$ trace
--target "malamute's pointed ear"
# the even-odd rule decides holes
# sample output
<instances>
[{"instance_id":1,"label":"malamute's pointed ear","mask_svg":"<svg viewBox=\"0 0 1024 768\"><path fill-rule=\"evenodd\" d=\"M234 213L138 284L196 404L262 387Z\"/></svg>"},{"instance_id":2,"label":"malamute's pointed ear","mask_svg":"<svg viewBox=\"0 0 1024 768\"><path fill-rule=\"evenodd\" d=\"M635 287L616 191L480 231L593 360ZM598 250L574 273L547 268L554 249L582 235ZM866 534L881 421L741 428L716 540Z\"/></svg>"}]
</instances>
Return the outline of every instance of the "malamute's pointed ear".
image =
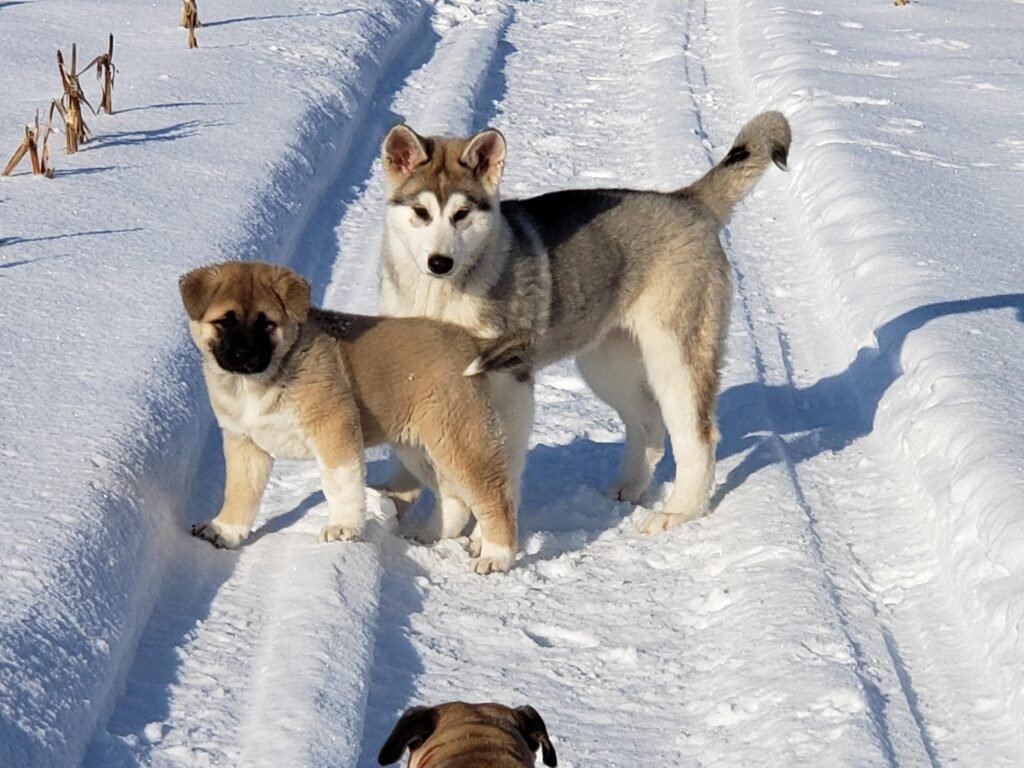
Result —
<instances>
[{"instance_id":1,"label":"malamute's pointed ear","mask_svg":"<svg viewBox=\"0 0 1024 768\"><path fill-rule=\"evenodd\" d=\"M389 186L393 189L399 185L414 172L416 168L427 161L429 157L425 140L404 124L393 126L386 136L382 146L382 162Z\"/></svg>"},{"instance_id":2,"label":"malamute's pointed ear","mask_svg":"<svg viewBox=\"0 0 1024 768\"><path fill-rule=\"evenodd\" d=\"M542 751L543 763L550 768L555 768L557 764L557 757L548 735L543 719L533 707L526 706L517 707L514 711L518 728L524 737L530 749L535 752L539 747Z\"/></svg>"},{"instance_id":3,"label":"malamute's pointed ear","mask_svg":"<svg viewBox=\"0 0 1024 768\"><path fill-rule=\"evenodd\" d=\"M179 280L179 288L184 307L190 319L198 322L204 315L221 283L220 269L219 265L211 265L195 269L181 276Z\"/></svg>"},{"instance_id":4,"label":"malamute's pointed ear","mask_svg":"<svg viewBox=\"0 0 1024 768\"><path fill-rule=\"evenodd\" d=\"M475 175L484 185L488 193L493 195L497 190L502 173L506 154L506 143L502 134L495 129L485 129L471 138L460 159L462 164L472 170Z\"/></svg>"},{"instance_id":5,"label":"malamute's pointed ear","mask_svg":"<svg viewBox=\"0 0 1024 768\"><path fill-rule=\"evenodd\" d=\"M309 283L299 275L291 270L283 267L275 267L272 288L280 299L288 315L298 323L304 323L308 316L311 300L311 289Z\"/></svg>"},{"instance_id":6,"label":"malamute's pointed ear","mask_svg":"<svg viewBox=\"0 0 1024 768\"><path fill-rule=\"evenodd\" d=\"M428 707L416 706L409 709L404 713L394 727L380 751L378 757L378 763L383 766L392 764L399 761L407 748L411 751L415 750L434 732L437 722L437 715L435 707Z\"/></svg>"}]
</instances>

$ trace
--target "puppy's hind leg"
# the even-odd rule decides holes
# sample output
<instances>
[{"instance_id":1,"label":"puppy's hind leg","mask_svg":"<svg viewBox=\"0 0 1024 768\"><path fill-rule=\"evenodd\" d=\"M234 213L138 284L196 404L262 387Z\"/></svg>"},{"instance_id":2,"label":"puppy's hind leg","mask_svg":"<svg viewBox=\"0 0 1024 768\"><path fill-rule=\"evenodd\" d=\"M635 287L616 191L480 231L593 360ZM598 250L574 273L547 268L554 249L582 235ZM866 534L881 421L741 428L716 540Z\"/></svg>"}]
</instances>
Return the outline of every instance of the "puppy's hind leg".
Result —
<instances>
[{"instance_id":1,"label":"puppy's hind leg","mask_svg":"<svg viewBox=\"0 0 1024 768\"><path fill-rule=\"evenodd\" d=\"M223 503L219 514L208 522L195 524L192 528L193 535L205 539L220 548L233 548L238 546L248 535L273 465L273 457L257 446L247 435L224 431L222 437L226 468L226 478Z\"/></svg>"},{"instance_id":2,"label":"puppy's hind leg","mask_svg":"<svg viewBox=\"0 0 1024 768\"><path fill-rule=\"evenodd\" d=\"M655 470L664 454L665 429L660 410L646 378L640 349L624 331L614 330L598 345L581 353L576 359L581 374L595 394L615 409L624 423L626 434L625 452L618 477L608 490L610 496L619 500L636 503L649 486Z\"/></svg>"},{"instance_id":3,"label":"puppy's hind leg","mask_svg":"<svg viewBox=\"0 0 1024 768\"><path fill-rule=\"evenodd\" d=\"M479 422L482 429L447 436L429 445L428 449L438 472L445 482L458 489L458 496L470 506L478 522L474 534L479 535L480 553L471 566L476 573L506 572L510 569L516 553L517 540L515 494L509 479L504 449L499 439L485 430L486 419L470 420ZM459 518L464 526L466 519Z\"/></svg>"}]
</instances>

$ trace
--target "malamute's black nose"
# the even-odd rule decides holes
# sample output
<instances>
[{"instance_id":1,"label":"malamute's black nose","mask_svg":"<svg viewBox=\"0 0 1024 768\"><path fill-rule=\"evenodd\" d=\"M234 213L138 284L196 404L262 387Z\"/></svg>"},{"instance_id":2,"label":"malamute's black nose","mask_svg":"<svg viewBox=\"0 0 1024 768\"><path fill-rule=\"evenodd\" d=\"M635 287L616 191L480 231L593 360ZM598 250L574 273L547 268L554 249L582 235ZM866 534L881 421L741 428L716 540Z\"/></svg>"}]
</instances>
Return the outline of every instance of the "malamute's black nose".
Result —
<instances>
[{"instance_id":1,"label":"malamute's black nose","mask_svg":"<svg viewBox=\"0 0 1024 768\"><path fill-rule=\"evenodd\" d=\"M438 275L444 275L449 273L452 269L454 265L454 260L447 256L436 254L428 257L427 265L431 273Z\"/></svg>"}]
</instances>

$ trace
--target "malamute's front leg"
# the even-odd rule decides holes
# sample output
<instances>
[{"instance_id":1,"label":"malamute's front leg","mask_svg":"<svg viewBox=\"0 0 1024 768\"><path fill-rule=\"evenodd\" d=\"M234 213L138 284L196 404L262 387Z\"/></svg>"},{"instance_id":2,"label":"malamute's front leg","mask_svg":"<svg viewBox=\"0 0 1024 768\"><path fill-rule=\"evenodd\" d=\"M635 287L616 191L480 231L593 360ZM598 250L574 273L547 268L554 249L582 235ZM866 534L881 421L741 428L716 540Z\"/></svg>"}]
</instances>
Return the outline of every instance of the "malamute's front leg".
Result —
<instances>
[{"instance_id":1,"label":"malamute's front leg","mask_svg":"<svg viewBox=\"0 0 1024 768\"><path fill-rule=\"evenodd\" d=\"M408 493L407 489L410 484L415 483L417 499L423 486L429 488L435 496L435 504L428 519L422 525L415 527L403 525L403 518L411 503L403 509L395 502L402 534L423 543L432 543L444 538L453 538L461 534L467 523L470 513L451 487L438 477L429 458L423 449L407 445L395 445L394 449L403 469L410 479L399 485L399 493ZM396 495L383 491L394 500Z\"/></svg>"},{"instance_id":2,"label":"malamute's front leg","mask_svg":"<svg viewBox=\"0 0 1024 768\"><path fill-rule=\"evenodd\" d=\"M456 538L462 534L470 518L470 510L452 489L448 488L442 478L439 485L438 498L429 518L414 534L416 539L424 543L433 543L442 539Z\"/></svg>"},{"instance_id":3,"label":"malamute's front leg","mask_svg":"<svg viewBox=\"0 0 1024 768\"><path fill-rule=\"evenodd\" d=\"M249 535L254 517L257 511L273 465L273 458L253 442L247 435L224 431L222 436L226 470L226 478L223 503L220 511L216 517L206 523L197 523L192 526L192 534L208 541L220 548L235 548Z\"/></svg>"},{"instance_id":4,"label":"malamute's front leg","mask_svg":"<svg viewBox=\"0 0 1024 768\"><path fill-rule=\"evenodd\" d=\"M416 502L422 494L423 484L415 474L408 469L404 460L398 455L392 462L392 471L390 476L383 484L370 487L392 500L395 506L398 520L402 520L407 512Z\"/></svg>"}]
</instances>

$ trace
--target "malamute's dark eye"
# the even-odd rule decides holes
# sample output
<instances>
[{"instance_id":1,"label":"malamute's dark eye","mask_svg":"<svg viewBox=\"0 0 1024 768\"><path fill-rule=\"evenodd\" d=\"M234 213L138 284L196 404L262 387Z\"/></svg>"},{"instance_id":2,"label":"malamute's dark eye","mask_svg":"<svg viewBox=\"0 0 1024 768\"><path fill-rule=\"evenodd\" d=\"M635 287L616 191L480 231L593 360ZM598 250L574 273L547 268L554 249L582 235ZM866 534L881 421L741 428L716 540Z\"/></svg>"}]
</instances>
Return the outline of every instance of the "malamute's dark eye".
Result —
<instances>
[{"instance_id":1,"label":"malamute's dark eye","mask_svg":"<svg viewBox=\"0 0 1024 768\"><path fill-rule=\"evenodd\" d=\"M452 219L453 223L458 223L466 219L469 215L471 211L469 207L463 207L458 210L452 215Z\"/></svg>"},{"instance_id":2,"label":"malamute's dark eye","mask_svg":"<svg viewBox=\"0 0 1024 768\"><path fill-rule=\"evenodd\" d=\"M223 329L234 326L237 322L237 318L234 311L230 311L221 317L212 321L213 324Z\"/></svg>"},{"instance_id":3,"label":"malamute's dark eye","mask_svg":"<svg viewBox=\"0 0 1024 768\"><path fill-rule=\"evenodd\" d=\"M429 211L425 207L421 206L413 206L412 210L415 216L422 221L426 222L430 221L430 216Z\"/></svg>"}]
</instances>

